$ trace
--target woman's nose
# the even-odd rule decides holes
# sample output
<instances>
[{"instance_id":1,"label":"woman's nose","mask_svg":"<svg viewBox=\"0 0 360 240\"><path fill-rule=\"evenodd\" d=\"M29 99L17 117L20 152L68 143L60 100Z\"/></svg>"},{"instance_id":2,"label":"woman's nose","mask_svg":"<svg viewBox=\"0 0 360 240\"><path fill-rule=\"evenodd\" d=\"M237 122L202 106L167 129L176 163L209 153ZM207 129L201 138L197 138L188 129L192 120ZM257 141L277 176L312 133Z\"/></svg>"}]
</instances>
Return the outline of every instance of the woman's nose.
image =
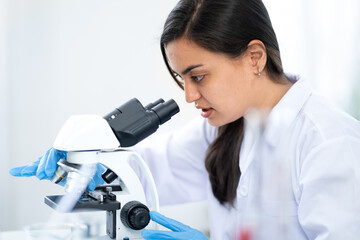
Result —
<instances>
[{"instance_id":1,"label":"woman's nose","mask_svg":"<svg viewBox=\"0 0 360 240\"><path fill-rule=\"evenodd\" d=\"M191 103L197 100L201 97L201 95L198 89L198 88L195 83L191 82L190 80L188 81L185 80L184 84L185 98L188 103Z\"/></svg>"}]
</instances>

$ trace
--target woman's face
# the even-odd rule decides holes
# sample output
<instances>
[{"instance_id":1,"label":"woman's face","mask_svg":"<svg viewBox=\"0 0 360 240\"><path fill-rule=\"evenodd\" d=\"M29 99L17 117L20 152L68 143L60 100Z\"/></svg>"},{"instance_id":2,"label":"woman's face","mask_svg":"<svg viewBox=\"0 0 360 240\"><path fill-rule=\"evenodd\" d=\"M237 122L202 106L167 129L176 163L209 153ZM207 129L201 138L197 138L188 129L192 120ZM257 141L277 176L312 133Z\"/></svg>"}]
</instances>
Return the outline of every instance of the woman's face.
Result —
<instances>
[{"instance_id":1,"label":"woman's face","mask_svg":"<svg viewBox=\"0 0 360 240\"><path fill-rule=\"evenodd\" d=\"M184 38L180 38L167 44L166 49L166 54L168 58L171 69L182 78L184 86L186 101L190 103L194 102L196 107L201 110L201 116L208 119L209 123L214 126L221 126L234 121L242 117L249 108L253 106L256 95L255 75L246 52L240 58L232 59L222 54L211 52Z\"/></svg>"}]
</instances>

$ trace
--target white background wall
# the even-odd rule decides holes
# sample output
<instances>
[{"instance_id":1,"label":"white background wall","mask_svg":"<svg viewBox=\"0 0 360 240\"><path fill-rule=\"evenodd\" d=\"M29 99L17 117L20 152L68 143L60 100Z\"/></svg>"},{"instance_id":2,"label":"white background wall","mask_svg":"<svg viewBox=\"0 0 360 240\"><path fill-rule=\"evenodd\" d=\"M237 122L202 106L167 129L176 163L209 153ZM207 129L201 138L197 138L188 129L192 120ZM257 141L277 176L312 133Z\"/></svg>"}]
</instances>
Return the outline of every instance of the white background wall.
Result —
<instances>
[{"instance_id":1,"label":"white background wall","mask_svg":"<svg viewBox=\"0 0 360 240\"><path fill-rule=\"evenodd\" d=\"M9 164L8 154L9 150L8 135L8 82L7 73L8 73L7 62L7 2L3 1L0 1L0 150L1 154L0 163L0 232L4 226L6 221L12 222L12 216L10 215L10 211L5 211L5 209L11 207L10 203L9 190L9 175L7 171Z\"/></svg>"},{"instance_id":2,"label":"white background wall","mask_svg":"<svg viewBox=\"0 0 360 240\"><path fill-rule=\"evenodd\" d=\"M275 29L278 39L285 71L299 74L306 78L312 85L315 91L324 96L341 108L360 119L359 103L360 99L359 93L360 91L360 49L359 45L360 39L360 1L354 0L346 0L342 1L332 0L280 0L274 1L268 0L264 0L267 7Z\"/></svg>"},{"instance_id":3,"label":"white background wall","mask_svg":"<svg viewBox=\"0 0 360 240\"><path fill-rule=\"evenodd\" d=\"M160 132L170 131L180 126L198 114L191 105L185 103L183 94L171 80L162 61L159 46L159 39L165 18L177 1L173 0L25 0L0 0L0 172L0 230L18 230L31 223L46 220L53 211L43 203L43 196L63 193L62 188L45 181L40 182L35 178L15 178L8 175L9 168L33 162L51 146L59 129L69 116L75 114L105 114L132 97L137 97L145 104L161 97L165 99L174 98L180 106L182 112L161 128ZM283 0L275 1L265 0L267 6L279 39L285 70L289 72L300 73L308 78L316 90L322 93L336 104L350 111L349 103L359 91L353 89L360 76L359 65L359 30L359 3L355 0L346 0L341 2L333 0ZM191 210L184 215L195 216ZM179 213L175 211L170 211L173 216Z\"/></svg>"}]
</instances>

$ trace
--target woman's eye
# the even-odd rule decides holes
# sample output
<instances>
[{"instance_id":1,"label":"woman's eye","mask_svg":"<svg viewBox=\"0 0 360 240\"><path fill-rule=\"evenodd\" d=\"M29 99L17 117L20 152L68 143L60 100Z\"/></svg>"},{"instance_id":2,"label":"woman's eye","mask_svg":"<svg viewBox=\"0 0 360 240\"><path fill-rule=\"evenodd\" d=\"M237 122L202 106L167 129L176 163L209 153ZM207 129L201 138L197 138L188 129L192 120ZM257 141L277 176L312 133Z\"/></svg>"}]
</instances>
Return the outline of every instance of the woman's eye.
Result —
<instances>
[{"instance_id":1,"label":"woman's eye","mask_svg":"<svg viewBox=\"0 0 360 240\"><path fill-rule=\"evenodd\" d=\"M204 77L204 75L199 75L197 76L192 76L191 78L196 82L200 82Z\"/></svg>"},{"instance_id":2,"label":"woman's eye","mask_svg":"<svg viewBox=\"0 0 360 240\"><path fill-rule=\"evenodd\" d=\"M183 83L184 81L182 77L178 74L174 72L173 75L178 82Z\"/></svg>"}]
</instances>

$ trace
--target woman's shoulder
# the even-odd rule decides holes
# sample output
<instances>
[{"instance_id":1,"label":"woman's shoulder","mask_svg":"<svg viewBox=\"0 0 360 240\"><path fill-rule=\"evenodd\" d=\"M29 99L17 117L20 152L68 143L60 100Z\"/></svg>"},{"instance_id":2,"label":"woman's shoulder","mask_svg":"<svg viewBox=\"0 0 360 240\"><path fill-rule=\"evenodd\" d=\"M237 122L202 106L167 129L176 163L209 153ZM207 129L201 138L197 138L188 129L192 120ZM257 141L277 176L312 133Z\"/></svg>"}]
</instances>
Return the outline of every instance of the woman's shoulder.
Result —
<instances>
[{"instance_id":1,"label":"woman's shoulder","mask_svg":"<svg viewBox=\"0 0 360 240\"><path fill-rule=\"evenodd\" d=\"M286 108L295 111L296 118L295 119L297 127L301 129L301 135L318 135L318 137L324 140L341 137L346 135L353 136L360 139L360 122L349 114L339 108L325 98L315 93L307 80L299 76L293 75L288 75L288 78L294 80L294 84L293 86L284 98L285 102Z\"/></svg>"},{"instance_id":2,"label":"woman's shoulder","mask_svg":"<svg viewBox=\"0 0 360 240\"><path fill-rule=\"evenodd\" d=\"M340 137L345 136L352 136L360 139L360 122L349 114L339 108L324 98L316 94L312 94L309 98L307 102L300 113L300 117L309 130L317 133L321 135L325 139L331 139Z\"/></svg>"},{"instance_id":3,"label":"woman's shoulder","mask_svg":"<svg viewBox=\"0 0 360 240\"><path fill-rule=\"evenodd\" d=\"M293 135L293 138L298 158L301 163L308 159L315 155L322 156L326 154L327 158L337 157L345 151L360 152L360 125L359 121L330 103L321 97L314 94L310 96L297 117ZM324 152L323 155L318 152Z\"/></svg>"}]
</instances>

